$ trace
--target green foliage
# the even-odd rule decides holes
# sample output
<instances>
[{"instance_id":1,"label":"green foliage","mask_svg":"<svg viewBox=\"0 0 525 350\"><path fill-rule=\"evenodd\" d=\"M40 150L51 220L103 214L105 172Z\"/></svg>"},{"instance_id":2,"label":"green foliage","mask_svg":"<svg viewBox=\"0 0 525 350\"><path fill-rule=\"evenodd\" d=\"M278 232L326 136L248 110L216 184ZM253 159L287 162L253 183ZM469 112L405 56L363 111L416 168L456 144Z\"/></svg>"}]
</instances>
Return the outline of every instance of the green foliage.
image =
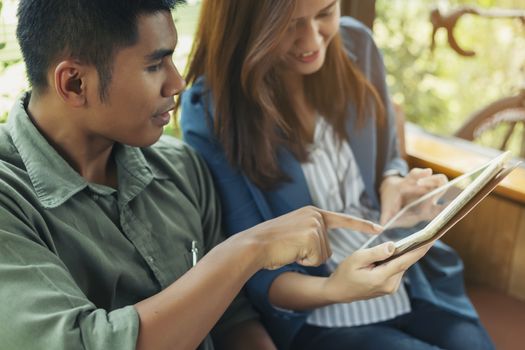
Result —
<instances>
[{"instance_id":1,"label":"green foliage","mask_svg":"<svg viewBox=\"0 0 525 350\"><path fill-rule=\"evenodd\" d=\"M4 123L6 121L7 117L7 112L6 114L5 112L0 114L0 123ZM4 43L6 42L0 42L0 50L4 49L6 44ZM0 14L3 6L3 1L0 0Z\"/></svg>"},{"instance_id":2,"label":"green foliage","mask_svg":"<svg viewBox=\"0 0 525 350\"><path fill-rule=\"evenodd\" d=\"M525 64L525 26L518 19L490 19L469 15L463 17L458 23L455 35L461 47L473 50L478 54L471 58L459 56L448 45L444 29L439 30L436 40L436 50L431 54L430 47L432 27L429 19L430 11L437 6L445 13L456 6L463 5L472 5L480 7L517 8L525 9L525 4L520 0L451 0L447 1L403 0L377 0L378 16L374 28L377 41L383 52L388 73L387 79L394 101L402 105L409 120L419 124L429 131L444 134L452 134L470 114L496 99L516 93L525 79L522 68Z\"/></svg>"},{"instance_id":3,"label":"green foliage","mask_svg":"<svg viewBox=\"0 0 525 350\"><path fill-rule=\"evenodd\" d=\"M5 42L0 42L0 50L5 48L6 44ZM1 13L3 6L3 1L0 0L0 13Z\"/></svg>"}]
</instances>

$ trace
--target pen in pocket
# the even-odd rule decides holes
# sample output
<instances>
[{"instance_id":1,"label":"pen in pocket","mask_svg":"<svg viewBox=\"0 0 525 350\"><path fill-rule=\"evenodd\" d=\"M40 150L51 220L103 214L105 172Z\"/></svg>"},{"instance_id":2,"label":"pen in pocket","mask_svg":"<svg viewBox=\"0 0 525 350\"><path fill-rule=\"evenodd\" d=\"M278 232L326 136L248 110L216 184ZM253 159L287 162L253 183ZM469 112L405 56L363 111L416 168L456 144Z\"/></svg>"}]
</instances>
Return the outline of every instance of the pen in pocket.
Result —
<instances>
[{"instance_id":1,"label":"pen in pocket","mask_svg":"<svg viewBox=\"0 0 525 350\"><path fill-rule=\"evenodd\" d=\"M197 263L198 258L198 254L197 241L193 240L195 241L192 241L191 251L192 255L192 266L195 266Z\"/></svg>"}]
</instances>

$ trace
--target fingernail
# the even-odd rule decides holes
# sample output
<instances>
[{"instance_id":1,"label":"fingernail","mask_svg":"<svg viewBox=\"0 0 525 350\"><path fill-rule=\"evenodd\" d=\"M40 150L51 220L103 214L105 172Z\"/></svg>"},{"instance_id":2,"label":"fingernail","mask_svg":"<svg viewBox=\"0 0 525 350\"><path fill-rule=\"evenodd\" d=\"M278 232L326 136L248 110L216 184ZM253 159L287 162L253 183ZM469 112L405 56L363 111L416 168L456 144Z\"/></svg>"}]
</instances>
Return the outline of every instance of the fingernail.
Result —
<instances>
[{"instance_id":1,"label":"fingernail","mask_svg":"<svg viewBox=\"0 0 525 350\"><path fill-rule=\"evenodd\" d=\"M390 242L386 245L386 251L388 254L392 254L393 253L395 248L394 243Z\"/></svg>"}]
</instances>

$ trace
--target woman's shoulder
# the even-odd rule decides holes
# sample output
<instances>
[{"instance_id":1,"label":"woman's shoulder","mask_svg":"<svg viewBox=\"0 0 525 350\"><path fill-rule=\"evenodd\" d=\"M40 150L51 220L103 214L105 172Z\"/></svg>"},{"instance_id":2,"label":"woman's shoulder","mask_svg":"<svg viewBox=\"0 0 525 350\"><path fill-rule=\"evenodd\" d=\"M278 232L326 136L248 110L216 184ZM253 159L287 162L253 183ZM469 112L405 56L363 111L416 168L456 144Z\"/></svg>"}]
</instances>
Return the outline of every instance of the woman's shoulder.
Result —
<instances>
[{"instance_id":1,"label":"woman's shoulder","mask_svg":"<svg viewBox=\"0 0 525 350\"><path fill-rule=\"evenodd\" d=\"M364 24L358 20L349 16L345 16L340 18L340 25L341 29L347 32L351 35L360 36L371 38L372 34L371 30Z\"/></svg>"},{"instance_id":2,"label":"woman's shoulder","mask_svg":"<svg viewBox=\"0 0 525 350\"><path fill-rule=\"evenodd\" d=\"M200 75L192 84L192 85L184 90L181 97L184 109L184 103L188 103L193 104L202 103L204 95L208 95L208 89L206 88L205 77Z\"/></svg>"},{"instance_id":3,"label":"woman's shoulder","mask_svg":"<svg viewBox=\"0 0 525 350\"><path fill-rule=\"evenodd\" d=\"M340 33L346 50L350 57L355 60L367 53L371 50L376 52L376 47L371 30L361 22L354 18L345 16L340 19Z\"/></svg>"},{"instance_id":4,"label":"woman's shoulder","mask_svg":"<svg viewBox=\"0 0 525 350\"><path fill-rule=\"evenodd\" d=\"M183 133L188 128L202 128L209 123L213 114L211 107L211 96L206 86L204 77L199 77L193 84L182 93L181 100L181 108L180 123Z\"/></svg>"}]
</instances>

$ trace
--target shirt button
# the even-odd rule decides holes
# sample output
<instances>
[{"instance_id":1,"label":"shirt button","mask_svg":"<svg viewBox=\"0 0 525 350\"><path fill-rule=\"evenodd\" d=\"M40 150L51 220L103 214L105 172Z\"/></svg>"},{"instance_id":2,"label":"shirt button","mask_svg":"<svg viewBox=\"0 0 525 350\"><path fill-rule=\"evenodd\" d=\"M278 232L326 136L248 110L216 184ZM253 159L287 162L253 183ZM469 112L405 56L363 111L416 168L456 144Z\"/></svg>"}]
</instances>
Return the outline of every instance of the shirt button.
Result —
<instances>
[{"instance_id":1,"label":"shirt button","mask_svg":"<svg viewBox=\"0 0 525 350\"><path fill-rule=\"evenodd\" d=\"M147 259L147 260L149 263L153 263L155 260L152 256L148 256Z\"/></svg>"},{"instance_id":2,"label":"shirt button","mask_svg":"<svg viewBox=\"0 0 525 350\"><path fill-rule=\"evenodd\" d=\"M92 195L92 199L96 201L100 200L99 199L99 195L94 193Z\"/></svg>"}]
</instances>

